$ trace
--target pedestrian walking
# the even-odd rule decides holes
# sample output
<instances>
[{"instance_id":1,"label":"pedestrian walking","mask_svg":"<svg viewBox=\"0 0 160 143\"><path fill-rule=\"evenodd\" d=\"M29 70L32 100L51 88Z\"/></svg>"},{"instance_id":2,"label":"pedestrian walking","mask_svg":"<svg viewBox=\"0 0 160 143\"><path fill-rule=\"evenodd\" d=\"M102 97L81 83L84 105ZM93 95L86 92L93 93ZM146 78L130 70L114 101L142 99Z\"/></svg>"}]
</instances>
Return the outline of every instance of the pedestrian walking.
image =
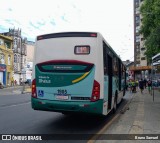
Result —
<instances>
[{"instance_id":1,"label":"pedestrian walking","mask_svg":"<svg viewBox=\"0 0 160 143\"><path fill-rule=\"evenodd\" d=\"M20 78L19 81L19 85L22 85L22 78Z\"/></svg>"},{"instance_id":2,"label":"pedestrian walking","mask_svg":"<svg viewBox=\"0 0 160 143\"><path fill-rule=\"evenodd\" d=\"M131 80L129 80L128 85L130 93L132 92L132 87Z\"/></svg>"},{"instance_id":3,"label":"pedestrian walking","mask_svg":"<svg viewBox=\"0 0 160 143\"><path fill-rule=\"evenodd\" d=\"M11 81L11 86L14 86L14 78L12 76Z\"/></svg>"},{"instance_id":4,"label":"pedestrian walking","mask_svg":"<svg viewBox=\"0 0 160 143\"><path fill-rule=\"evenodd\" d=\"M133 79L132 84L132 93L136 93L136 83Z\"/></svg>"},{"instance_id":5,"label":"pedestrian walking","mask_svg":"<svg viewBox=\"0 0 160 143\"><path fill-rule=\"evenodd\" d=\"M17 81L15 79L14 84L15 82L15 87L17 85Z\"/></svg>"},{"instance_id":6,"label":"pedestrian walking","mask_svg":"<svg viewBox=\"0 0 160 143\"><path fill-rule=\"evenodd\" d=\"M143 81L145 89L146 89L147 80L145 78Z\"/></svg>"},{"instance_id":7,"label":"pedestrian walking","mask_svg":"<svg viewBox=\"0 0 160 143\"><path fill-rule=\"evenodd\" d=\"M139 81L139 86L141 93L143 93L144 87L144 83L142 79Z\"/></svg>"},{"instance_id":8,"label":"pedestrian walking","mask_svg":"<svg viewBox=\"0 0 160 143\"><path fill-rule=\"evenodd\" d=\"M151 91L152 81L149 79L147 83L148 89L149 94Z\"/></svg>"},{"instance_id":9,"label":"pedestrian walking","mask_svg":"<svg viewBox=\"0 0 160 143\"><path fill-rule=\"evenodd\" d=\"M138 80L136 80L136 90L138 90Z\"/></svg>"}]
</instances>

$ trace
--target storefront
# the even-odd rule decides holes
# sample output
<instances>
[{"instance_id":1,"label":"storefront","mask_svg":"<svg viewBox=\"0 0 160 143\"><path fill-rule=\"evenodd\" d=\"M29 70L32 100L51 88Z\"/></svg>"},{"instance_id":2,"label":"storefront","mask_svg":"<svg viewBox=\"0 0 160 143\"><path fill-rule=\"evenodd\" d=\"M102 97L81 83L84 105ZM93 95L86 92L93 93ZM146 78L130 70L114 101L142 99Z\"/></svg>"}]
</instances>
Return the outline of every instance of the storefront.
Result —
<instances>
[{"instance_id":1,"label":"storefront","mask_svg":"<svg viewBox=\"0 0 160 143\"><path fill-rule=\"evenodd\" d=\"M130 67L130 69L128 70L132 71L133 75L134 75L134 79L136 80L143 79L149 79L151 76L151 66L140 66L138 67Z\"/></svg>"},{"instance_id":2,"label":"storefront","mask_svg":"<svg viewBox=\"0 0 160 143\"><path fill-rule=\"evenodd\" d=\"M6 85L6 65L2 64L0 64L0 81L5 87Z\"/></svg>"}]
</instances>

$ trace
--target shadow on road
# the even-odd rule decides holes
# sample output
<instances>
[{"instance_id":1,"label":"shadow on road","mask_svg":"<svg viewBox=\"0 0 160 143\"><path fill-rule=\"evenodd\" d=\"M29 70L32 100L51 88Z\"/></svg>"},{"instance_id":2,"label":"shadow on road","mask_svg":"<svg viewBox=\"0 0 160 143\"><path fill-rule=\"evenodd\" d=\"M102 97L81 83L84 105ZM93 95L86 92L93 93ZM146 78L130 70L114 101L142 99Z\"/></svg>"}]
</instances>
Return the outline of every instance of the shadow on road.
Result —
<instances>
[{"instance_id":1,"label":"shadow on road","mask_svg":"<svg viewBox=\"0 0 160 143\"><path fill-rule=\"evenodd\" d=\"M56 119L54 116L52 121L51 118L44 123L44 124L42 123L46 131L49 131L49 133L58 133L56 134L63 133L78 133L83 134L85 133L94 134L96 133L112 119L116 114L112 114L112 112L111 112L106 116L100 116L81 114L66 115L60 114L59 115ZM118 109L116 113L118 114L121 110L124 105L126 104L127 100L124 99L121 104L120 104Z\"/></svg>"}]
</instances>

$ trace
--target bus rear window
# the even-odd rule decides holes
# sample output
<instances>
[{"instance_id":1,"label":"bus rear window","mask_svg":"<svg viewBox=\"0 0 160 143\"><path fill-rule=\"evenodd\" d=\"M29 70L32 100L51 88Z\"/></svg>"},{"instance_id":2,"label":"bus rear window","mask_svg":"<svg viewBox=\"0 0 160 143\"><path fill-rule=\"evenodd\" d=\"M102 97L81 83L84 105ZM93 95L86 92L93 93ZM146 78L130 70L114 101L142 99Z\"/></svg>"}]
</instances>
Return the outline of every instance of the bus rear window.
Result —
<instances>
[{"instance_id":1,"label":"bus rear window","mask_svg":"<svg viewBox=\"0 0 160 143\"><path fill-rule=\"evenodd\" d=\"M90 54L90 46L85 46L81 45L79 46L75 46L74 53L78 55L85 55Z\"/></svg>"},{"instance_id":2,"label":"bus rear window","mask_svg":"<svg viewBox=\"0 0 160 143\"><path fill-rule=\"evenodd\" d=\"M69 73L73 73L88 72L93 68L94 64L90 63L88 63L77 61L70 61L65 60L63 61L50 61L42 63L37 64L38 69L42 72L53 72L57 73L57 72L61 73L65 73L65 72Z\"/></svg>"}]
</instances>

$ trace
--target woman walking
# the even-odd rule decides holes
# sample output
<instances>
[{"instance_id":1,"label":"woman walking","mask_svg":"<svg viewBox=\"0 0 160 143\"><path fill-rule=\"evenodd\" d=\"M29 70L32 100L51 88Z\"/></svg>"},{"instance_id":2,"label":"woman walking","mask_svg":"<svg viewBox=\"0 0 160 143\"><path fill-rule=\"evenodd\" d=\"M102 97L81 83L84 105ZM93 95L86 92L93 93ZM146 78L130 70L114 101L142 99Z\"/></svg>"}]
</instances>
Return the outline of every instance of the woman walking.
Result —
<instances>
[{"instance_id":1,"label":"woman walking","mask_svg":"<svg viewBox=\"0 0 160 143\"><path fill-rule=\"evenodd\" d=\"M151 88L152 84L151 80L149 79L147 83L148 89L149 94L151 92Z\"/></svg>"}]
</instances>

